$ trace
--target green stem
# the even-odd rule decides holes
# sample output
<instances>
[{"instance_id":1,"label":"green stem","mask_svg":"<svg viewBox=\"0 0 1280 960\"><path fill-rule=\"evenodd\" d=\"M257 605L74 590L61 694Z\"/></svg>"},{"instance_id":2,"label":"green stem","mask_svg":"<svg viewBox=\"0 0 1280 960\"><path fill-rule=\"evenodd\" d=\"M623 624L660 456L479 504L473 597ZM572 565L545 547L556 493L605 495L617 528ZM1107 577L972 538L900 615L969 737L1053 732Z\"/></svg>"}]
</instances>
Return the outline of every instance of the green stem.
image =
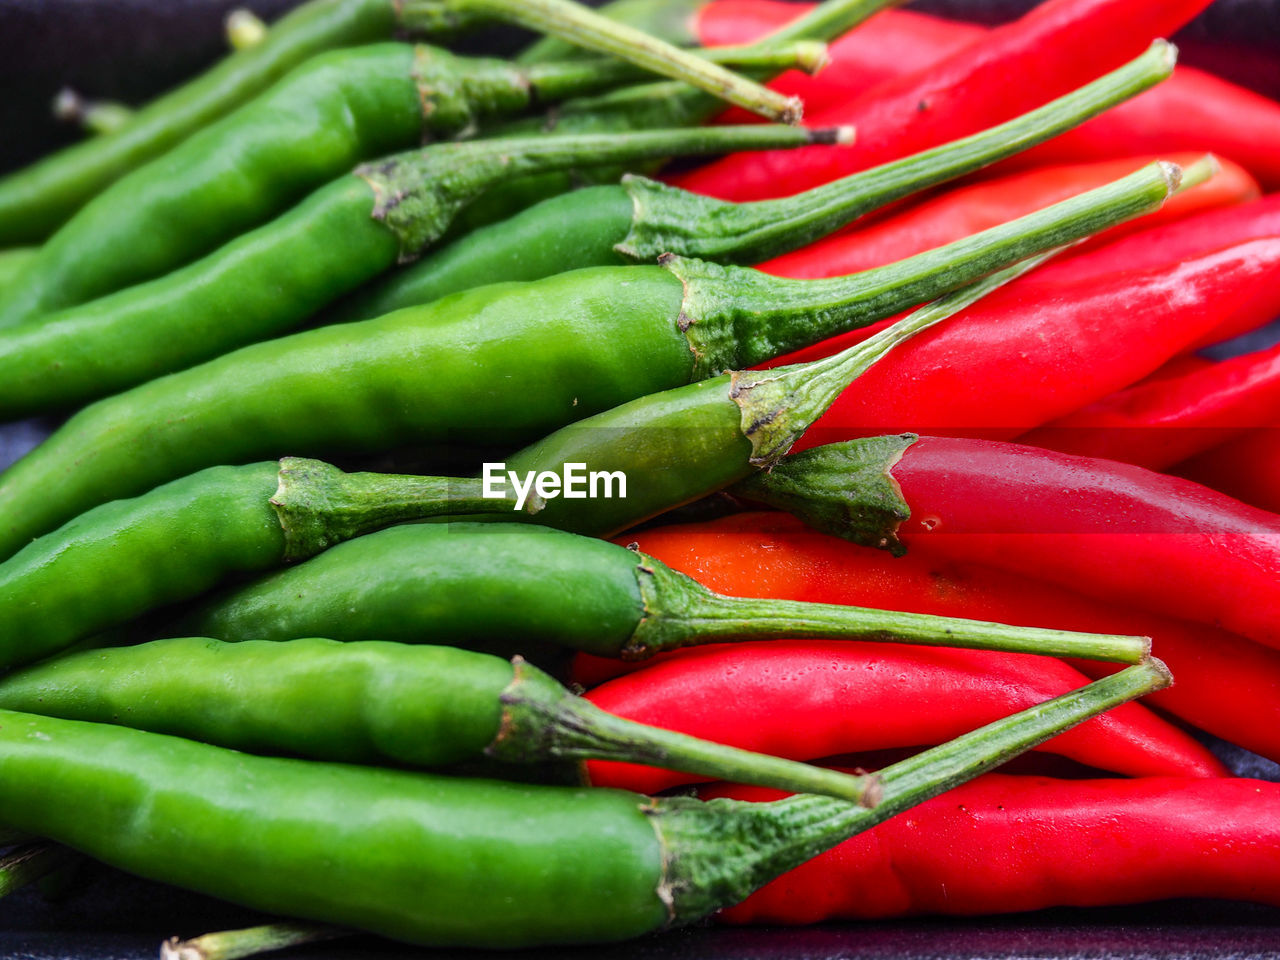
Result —
<instances>
[{"instance_id":1,"label":"green stem","mask_svg":"<svg viewBox=\"0 0 1280 960\"><path fill-rule=\"evenodd\" d=\"M652 812L656 829L669 855L661 894L671 904L673 924L690 922L741 900L765 883L847 839L990 770L1078 724L1133 699L1167 687L1172 678L1162 662L1152 659L924 752L881 771L881 793L874 809L865 809L820 797L798 796L771 803L753 804L723 799L702 804L684 799L654 801Z\"/></svg>"},{"instance_id":2,"label":"green stem","mask_svg":"<svg viewBox=\"0 0 1280 960\"><path fill-rule=\"evenodd\" d=\"M135 117L135 110L117 101L89 100L70 87L64 87L58 94L53 103L54 118L63 122L78 124L86 132L98 135L113 133L128 124Z\"/></svg>"},{"instance_id":3,"label":"green stem","mask_svg":"<svg viewBox=\"0 0 1280 960\"><path fill-rule=\"evenodd\" d=\"M286 544L284 559L294 561L313 556L335 544L396 523L427 520L435 517L498 513L507 518L514 507L514 494L508 492L486 497L482 480L472 479L344 472L324 462L300 458L285 458L280 461L279 486L271 501L283 530ZM527 510L535 513L538 505L529 503Z\"/></svg>"},{"instance_id":4,"label":"green stem","mask_svg":"<svg viewBox=\"0 0 1280 960\"><path fill-rule=\"evenodd\" d=\"M900 4L904 0L829 0L817 5L806 14L795 19L762 38L761 43L784 43L799 39L818 37L838 37L859 25L881 10Z\"/></svg>"},{"instance_id":5,"label":"green stem","mask_svg":"<svg viewBox=\"0 0 1280 960\"><path fill-rule=\"evenodd\" d=\"M701 376L713 375L724 369L743 369L928 301L1041 251L1065 245L1158 208L1178 182L1180 169L1159 161L1121 179L1010 222L889 265L845 277L817 280L781 279L756 270L672 256L659 260L683 281L685 289L681 324L692 347ZM855 349L893 345L897 333L885 338L875 337ZM846 351L850 372L862 362ZM775 381L785 376L780 369L768 372Z\"/></svg>"},{"instance_id":6,"label":"green stem","mask_svg":"<svg viewBox=\"0 0 1280 960\"><path fill-rule=\"evenodd\" d=\"M49 874L75 859L78 855L61 845L43 841L38 841L12 851L0 858L0 897L6 896Z\"/></svg>"},{"instance_id":7,"label":"green stem","mask_svg":"<svg viewBox=\"0 0 1280 960\"><path fill-rule=\"evenodd\" d=\"M428 244L439 238L456 217L458 211L489 187L512 177L576 167L677 155L795 147L813 143L833 143L847 136L847 129L813 130L774 125L750 125L617 133L526 137L434 144L427 148L402 153L356 168L353 174L369 182L376 199L373 214L399 237L402 261L412 259Z\"/></svg>"},{"instance_id":8,"label":"green stem","mask_svg":"<svg viewBox=\"0 0 1280 960\"><path fill-rule=\"evenodd\" d=\"M249 9L239 8L228 12L224 25L228 43L235 50L243 50L258 46L266 39L269 27Z\"/></svg>"},{"instance_id":9,"label":"green stem","mask_svg":"<svg viewBox=\"0 0 1280 960\"><path fill-rule=\"evenodd\" d=\"M536 64L520 69L541 99L556 100L585 91L603 89L633 80L638 74L637 68L629 63L615 60L591 61L574 60ZM810 73L816 73L827 62L827 45L820 41L800 41L795 43L767 47L747 46L729 46L697 50L697 54L714 62L763 71L771 74L794 68Z\"/></svg>"},{"instance_id":10,"label":"green stem","mask_svg":"<svg viewBox=\"0 0 1280 960\"><path fill-rule=\"evenodd\" d=\"M639 261L649 261L668 251L724 263L757 263L806 244L889 202L976 170L1041 143L1154 86L1171 74L1176 57L1175 47L1158 39L1145 54L1119 69L1044 106L983 132L785 198L745 203L728 203L632 175L623 180L635 206L632 229L616 250Z\"/></svg>"},{"instance_id":11,"label":"green stem","mask_svg":"<svg viewBox=\"0 0 1280 960\"><path fill-rule=\"evenodd\" d=\"M700 10L705 6L706 0L614 0L596 8L598 13L613 21L623 23L682 47L696 47L700 41L696 31L696 21ZM528 64L590 58L590 53L557 37L543 37L529 46L514 59L518 63Z\"/></svg>"},{"instance_id":12,"label":"green stem","mask_svg":"<svg viewBox=\"0 0 1280 960\"><path fill-rule=\"evenodd\" d=\"M625 24L613 21L571 0L406 0L403 9L404 22L418 24L436 17L439 24L447 28L490 19L500 19L568 40L579 46L626 60L650 71L688 84L716 97L772 119L796 124L802 115L802 104L795 98L787 98L704 59Z\"/></svg>"},{"instance_id":13,"label":"green stem","mask_svg":"<svg viewBox=\"0 0 1280 960\"><path fill-rule=\"evenodd\" d=\"M1206 154L1204 157L1183 168L1182 178L1174 193L1179 194L1206 182L1221 171L1221 164L1213 154Z\"/></svg>"},{"instance_id":14,"label":"green stem","mask_svg":"<svg viewBox=\"0 0 1280 960\"><path fill-rule=\"evenodd\" d=\"M524 764L558 760L595 759L634 763L681 771L716 780L727 780L833 797L856 803L872 803L879 787L875 777L853 775L719 744L616 717L575 695L551 677L517 657L513 661L516 676L501 696L503 711L500 732L485 753L500 761Z\"/></svg>"},{"instance_id":15,"label":"green stem","mask_svg":"<svg viewBox=\"0 0 1280 960\"><path fill-rule=\"evenodd\" d=\"M163 943L160 950L161 960L236 960L290 947L352 935L352 931L332 926L299 922L283 922L254 927L208 934L184 941L174 936Z\"/></svg>"},{"instance_id":16,"label":"green stem","mask_svg":"<svg viewBox=\"0 0 1280 960\"><path fill-rule=\"evenodd\" d=\"M841 605L726 596L709 590L698 582L641 553L636 573L644 605L644 617L621 656L639 660L663 651L702 644L777 638L865 640L1017 652L1062 657L1075 657L1134 664L1150 655L1151 639L1144 637L1082 633ZM879 469L880 483L889 485L886 466ZM760 472L765 479L773 474Z\"/></svg>"}]
</instances>

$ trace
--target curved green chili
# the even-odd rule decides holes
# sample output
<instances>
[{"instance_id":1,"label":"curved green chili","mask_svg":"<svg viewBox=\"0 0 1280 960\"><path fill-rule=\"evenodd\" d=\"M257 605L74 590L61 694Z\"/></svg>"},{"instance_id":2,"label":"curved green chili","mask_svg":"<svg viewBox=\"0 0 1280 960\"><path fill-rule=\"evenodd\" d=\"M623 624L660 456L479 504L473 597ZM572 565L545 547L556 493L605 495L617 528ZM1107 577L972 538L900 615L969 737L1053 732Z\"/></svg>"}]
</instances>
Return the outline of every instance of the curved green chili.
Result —
<instances>
[{"instance_id":1,"label":"curved green chili","mask_svg":"<svg viewBox=\"0 0 1280 960\"><path fill-rule=\"evenodd\" d=\"M565 167L588 155L664 155L669 152L710 152L769 143L790 146L825 140L835 134L770 125L652 132L613 138L571 137L441 144L362 167L319 189L288 212L192 264L160 278L72 308L0 330L0 419L10 419L71 405L112 393L296 326L328 302L434 242L468 203L514 170Z\"/></svg>"},{"instance_id":2,"label":"curved green chili","mask_svg":"<svg viewBox=\"0 0 1280 960\"><path fill-rule=\"evenodd\" d=\"M32 542L0 566L0 663L6 666L33 661L154 608L196 596L235 574L261 572L317 553L332 544L391 523L449 514L487 513L510 503L483 497L478 481L347 473L315 461L288 459L239 467L213 467L165 485L134 499L109 502L82 514L53 533Z\"/></svg>"},{"instance_id":3,"label":"curved green chili","mask_svg":"<svg viewBox=\"0 0 1280 960\"><path fill-rule=\"evenodd\" d=\"M84 651L31 667L0 681L0 708L74 720L113 723L255 753L286 754L340 762L446 767L489 758L503 764L542 764L593 759L621 760L723 779L870 803L876 781L712 743L613 716L575 695L550 676L517 656L513 661L445 646L415 646L379 641L350 644L317 638L229 643L198 637L160 640L132 647ZM305 691L324 696L325 709L319 712Z\"/></svg>"},{"instance_id":4,"label":"curved green chili","mask_svg":"<svg viewBox=\"0 0 1280 960\"><path fill-rule=\"evenodd\" d=\"M782 98L697 57L602 17L569 0L311 0L274 23L262 43L235 52L201 76L146 106L117 131L62 151L0 180L0 246L42 241L86 203L120 177L159 156L256 95L309 58L324 51L390 39L399 29L416 35L449 36L460 29L493 20L503 20L546 31L653 70L693 81L712 78L716 93L741 95L750 110L769 105L780 108Z\"/></svg>"},{"instance_id":5,"label":"curved green chili","mask_svg":"<svg viewBox=\"0 0 1280 960\"><path fill-rule=\"evenodd\" d=\"M206 254L284 210L308 192L345 173L361 161L413 147L428 138L470 131L489 118L518 112L534 102L551 101L617 84L635 74L634 66L614 61L604 65L556 64L518 68L503 60L459 57L434 47L386 43L334 51L311 59L255 99L197 133L171 151L127 175L85 205L41 249L38 256L0 300L0 325L9 325L102 296L164 274ZM807 44L779 55L787 62L810 52Z\"/></svg>"},{"instance_id":6,"label":"curved green chili","mask_svg":"<svg viewBox=\"0 0 1280 960\"><path fill-rule=\"evenodd\" d=\"M599 656L635 660L687 646L743 640L813 638L876 640L1137 662L1150 652L1143 638L1088 636L1058 631L1027 629L960 619L928 617L849 606L726 596L711 591L652 557L604 541L525 524L453 523L404 525L357 537L295 567L268 576L200 606L164 632L218 637L230 641L320 636L348 642L379 638L406 643L445 643L507 654L534 644L567 647ZM0 706L28 709L3 700L4 683L0 680Z\"/></svg>"},{"instance_id":7,"label":"curved green chili","mask_svg":"<svg viewBox=\"0 0 1280 960\"><path fill-rule=\"evenodd\" d=\"M850 836L981 773L1093 715L1170 683L1168 672L1158 661L1149 661L884 769L880 801L873 810L831 798L801 795L771 803L645 797L614 790L542 787L310 761L258 757L181 739L106 725L4 712L0 717L0 819L119 867L277 914L356 927L424 945L504 947L617 940L696 920L740 900L760 885Z\"/></svg>"},{"instance_id":8,"label":"curved green chili","mask_svg":"<svg viewBox=\"0 0 1280 960\"><path fill-rule=\"evenodd\" d=\"M900 311L1051 246L1058 246L1160 205L1170 187L1171 167L1154 165L1115 183L934 251L853 277L810 281L783 280L752 270L672 257L664 266L587 269L528 284L506 284L477 289L359 324L334 325L243 348L200 366L153 381L86 408L0 477L0 557L99 502L130 496L213 463L246 462L285 448L305 455L386 450L407 443L522 443L558 426L641 396L751 365Z\"/></svg>"},{"instance_id":9,"label":"curved green chili","mask_svg":"<svg viewBox=\"0 0 1280 960\"><path fill-rule=\"evenodd\" d=\"M34 260L39 251L39 247L17 247L0 251L0 294L4 291Z\"/></svg>"},{"instance_id":10,"label":"curved green chili","mask_svg":"<svg viewBox=\"0 0 1280 960\"><path fill-rule=\"evenodd\" d=\"M1172 72L1176 50L1159 40L1143 56L1092 83L1020 117L970 136L787 198L739 204L727 203L633 176L620 185L589 187L545 200L507 219L481 228L359 292L334 313L337 320L365 319L490 282L493 277L527 281L578 268L630 262L650 262L664 252L728 263L756 263L803 246L870 211L922 189L971 172L1059 134L1166 79Z\"/></svg>"}]
</instances>

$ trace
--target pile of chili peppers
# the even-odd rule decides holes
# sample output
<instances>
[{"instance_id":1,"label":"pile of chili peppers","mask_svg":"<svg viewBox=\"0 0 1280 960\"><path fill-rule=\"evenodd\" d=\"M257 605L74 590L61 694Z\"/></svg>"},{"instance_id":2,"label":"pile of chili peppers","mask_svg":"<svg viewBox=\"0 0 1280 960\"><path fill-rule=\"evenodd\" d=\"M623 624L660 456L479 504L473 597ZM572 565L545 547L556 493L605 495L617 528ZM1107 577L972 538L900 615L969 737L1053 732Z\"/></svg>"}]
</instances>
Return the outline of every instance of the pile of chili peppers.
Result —
<instances>
[{"instance_id":1,"label":"pile of chili peppers","mask_svg":"<svg viewBox=\"0 0 1280 960\"><path fill-rule=\"evenodd\" d=\"M513 947L621 940L701 920L793 924L1216 897L1280 907L1280 785L1238 776L1209 745L1218 739L1280 764L1280 346L1268 330L1280 303L1280 103L1177 62L1170 37L1209 0L1046 0L995 29L943 20L877 0L618 0L596 13L570 0L308 0L271 25L237 13L223 62L135 111L113 105L89 139L0 179L0 414L66 417L0 474L0 892L64 880L91 860L278 915L282 922L166 943L167 957L241 957L360 930L427 946ZM545 33L510 61L451 53L453 38L497 21Z\"/></svg>"}]
</instances>

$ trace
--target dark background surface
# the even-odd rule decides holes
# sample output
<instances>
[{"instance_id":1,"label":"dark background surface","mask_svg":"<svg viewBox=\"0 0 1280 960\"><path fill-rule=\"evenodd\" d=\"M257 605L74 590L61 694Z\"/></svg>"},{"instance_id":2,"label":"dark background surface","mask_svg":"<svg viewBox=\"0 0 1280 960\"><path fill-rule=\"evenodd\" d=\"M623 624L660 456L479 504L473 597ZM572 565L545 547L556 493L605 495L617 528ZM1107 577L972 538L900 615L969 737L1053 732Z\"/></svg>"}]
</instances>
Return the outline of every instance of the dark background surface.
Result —
<instances>
[{"instance_id":1,"label":"dark background surface","mask_svg":"<svg viewBox=\"0 0 1280 960\"><path fill-rule=\"evenodd\" d=\"M1181 901L1093 910L1062 909L1017 916L966 920L934 919L790 929L697 928L614 946L525 952L521 957L614 960L799 960L910 958L1133 958L1280 957L1280 910L1245 904ZM49 100L65 84L89 95L138 103L190 75L225 52L221 19L233 6L247 6L267 18L297 3L291 0L0 0L0 170L15 166L78 134L50 119ZM40 960L119 960L156 956L161 939L261 923L268 918L246 910L92 865L56 903L31 888L0 901L0 957ZM1178 38L1189 58L1265 90L1280 91L1280 0L1219 0ZM329 960L412 957L447 953L408 948L366 936L291 950L289 955ZM1032 6L1031 0L922 0L913 8L996 23ZM48 421L0 426L0 470L44 436ZM1280 767L1220 743L1217 748L1239 774L1280 780ZM523 39L517 31L497 31L472 42L487 50L514 49ZM1263 333L1249 348L1274 338Z\"/></svg>"}]
</instances>

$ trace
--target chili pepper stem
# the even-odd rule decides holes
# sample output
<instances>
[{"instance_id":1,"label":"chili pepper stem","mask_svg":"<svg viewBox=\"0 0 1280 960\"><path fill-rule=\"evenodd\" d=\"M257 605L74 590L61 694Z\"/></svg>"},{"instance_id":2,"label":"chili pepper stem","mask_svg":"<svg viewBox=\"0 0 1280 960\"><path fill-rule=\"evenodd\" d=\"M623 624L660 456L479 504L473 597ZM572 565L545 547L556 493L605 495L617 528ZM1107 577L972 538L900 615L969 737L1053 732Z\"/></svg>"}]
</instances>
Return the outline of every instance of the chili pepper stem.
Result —
<instances>
[{"instance_id":1,"label":"chili pepper stem","mask_svg":"<svg viewBox=\"0 0 1280 960\"><path fill-rule=\"evenodd\" d=\"M716 800L703 804L685 799L655 800L650 810L658 834L669 854L662 892L673 924L688 922L743 899L763 884L848 838L996 767L1023 752L1096 715L1135 698L1167 687L1173 678L1160 660L1150 660L977 730L882 770L880 803L870 810L819 797L800 796L754 806Z\"/></svg>"},{"instance_id":2,"label":"chili pepper stem","mask_svg":"<svg viewBox=\"0 0 1280 960\"><path fill-rule=\"evenodd\" d=\"M1154 86L1171 75L1176 59L1176 47L1158 39L1148 51L1128 64L1075 91L1012 120L973 135L789 197L734 204L629 174L623 181L635 207L628 236L614 249L638 261L648 261L669 250L721 263L757 263L796 248L894 200L980 168L1070 130L1087 119Z\"/></svg>"},{"instance_id":3,"label":"chili pepper stem","mask_svg":"<svg viewBox=\"0 0 1280 960\"><path fill-rule=\"evenodd\" d=\"M447 515L484 514L510 510L515 498L508 492L486 498L481 480L372 473L347 473L320 461L298 458L284 458L280 461L279 486L271 501L285 536L285 559L292 561L312 556L335 544L395 523ZM541 500L531 498L524 508L531 514L541 509Z\"/></svg>"},{"instance_id":4,"label":"chili pepper stem","mask_svg":"<svg viewBox=\"0 0 1280 960\"><path fill-rule=\"evenodd\" d=\"M1157 162L1118 180L1016 220L886 266L843 277L820 280L792 280L771 276L755 270L666 254L658 261L679 278L685 287L680 322L694 352L698 371L704 376L746 368L868 322L856 319L869 309L876 320L906 305L925 301L939 293L939 277L948 278L950 291L1024 257L1067 243L1159 207L1179 182L1181 171L1175 164ZM941 318L928 308L825 364L851 363L850 372L869 359L854 359L858 350L877 357L897 342ZM782 367L765 374L738 374L744 385L749 377L778 382L785 377ZM960 309L948 299L946 310Z\"/></svg>"},{"instance_id":5,"label":"chili pepper stem","mask_svg":"<svg viewBox=\"0 0 1280 960\"><path fill-rule=\"evenodd\" d=\"M735 597L719 594L641 553L636 574L644 604L644 618L621 654L627 660L643 659L662 651L704 644L784 637L795 639L842 639L921 644L1092 659L1136 665L1151 654L1151 639L1146 637L1090 634L1017 626L958 618L932 616L843 605ZM876 481L887 487L893 485L883 466L860 490L874 490Z\"/></svg>"},{"instance_id":6,"label":"chili pepper stem","mask_svg":"<svg viewBox=\"0 0 1280 960\"><path fill-rule=\"evenodd\" d=\"M0 857L0 897L6 896L40 879L72 861L77 855L62 845L41 841L36 841Z\"/></svg>"},{"instance_id":7,"label":"chili pepper stem","mask_svg":"<svg viewBox=\"0 0 1280 960\"><path fill-rule=\"evenodd\" d=\"M876 794L876 777L852 776L793 761L745 751L630 721L608 713L568 691L563 685L517 656L513 660L514 678L500 697L503 709L500 731L485 753L500 761L525 764L547 760L609 760L646 764L719 779L765 785L796 792L815 793L870 806Z\"/></svg>"},{"instance_id":8,"label":"chili pepper stem","mask_svg":"<svg viewBox=\"0 0 1280 960\"><path fill-rule=\"evenodd\" d=\"M235 960L300 945L350 936L353 932L340 927L300 922L283 922L213 933L183 941L175 936L165 941L160 948L160 960Z\"/></svg>"},{"instance_id":9,"label":"chili pepper stem","mask_svg":"<svg viewBox=\"0 0 1280 960\"><path fill-rule=\"evenodd\" d=\"M813 130L772 125L749 125L737 127L711 127L649 131L621 134L591 134L506 138L433 145L430 149L406 152L355 168L354 174L368 182L377 198L373 216L384 223L400 240L402 261L412 259L431 241L439 237L461 209L485 188L505 178L571 168L580 164L602 164L675 155L793 147L815 143L833 143L848 135L847 128Z\"/></svg>"},{"instance_id":10,"label":"chili pepper stem","mask_svg":"<svg viewBox=\"0 0 1280 960\"><path fill-rule=\"evenodd\" d=\"M633 27L611 20L571 0L406 0L402 10L402 22L416 29L424 25L438 33L440 27L457 27L476 20L501 19L573 42L579 46L627 60L655 73L681 81L758 114L790 124L798 123L804 110L798 98L784 96Z\"/></svg>"}]
</instances>

